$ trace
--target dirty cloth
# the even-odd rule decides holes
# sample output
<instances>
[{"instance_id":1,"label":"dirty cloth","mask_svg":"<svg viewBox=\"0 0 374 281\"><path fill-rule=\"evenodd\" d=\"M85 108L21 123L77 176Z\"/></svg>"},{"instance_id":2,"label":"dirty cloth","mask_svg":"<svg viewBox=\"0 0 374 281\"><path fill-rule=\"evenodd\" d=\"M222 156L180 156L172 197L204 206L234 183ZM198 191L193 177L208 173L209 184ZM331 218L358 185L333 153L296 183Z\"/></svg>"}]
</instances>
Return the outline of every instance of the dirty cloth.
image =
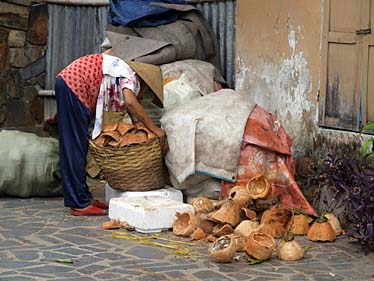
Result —
<instances>
[{"instance_id":1,"label":"dirty cloth","mask_svg":"<svg viewBox=\"0 0 374 281\"><path fill-rule=\"evenodd\" d=\"M273 198L280 197L282 204L291 208L300 208L305 212L312 215L317 216L316 212L303 195L295 181L295 166L291 151L292 140L280 124L271 113L268 112L261 107L256 105L249 117L246 126L241 146L240 159L238 163L238 174L235 182L222 181L221 199L227 198L229 192L232 187L236 185L246 185L249 179L258 174L263 174L270 180L272 187L272 192L269 198Z\"/></svg>"},{"instance_id":2,"label":"dirty cloth","mask_svg":"<svg viewBox=\"0 0 374 281\"><path fill-rule=\"evenodd\" d=\"M214 92L214 81L215 69L213 65L207 62L199 60L182 60L184 61L179 61L168 64L161 65L162 75L164 82L164 99L163 104L165 109L167 110L174 107L185 104L191 100Z\"/></svg>"},{"instance_id":3,"label":"dirty cloth","mask_svg":"<svg viewBox=\"0 0 374 281\"><path fill-rule=\"evenodd\" d=\"M166 155L165 161L170 173L179 183L183 183L187 177L193 174L198 173L206 174L219 179L225 179L229 181L235 181L237 173L237 166L240 154L240 148L246 122L249 114L254 106L253 102L250 102L249 95L242 95L230 89L224 89L217 92L195 99L184 105L179 106L166 112L161 119L161 123L168 137L169 151Z\"/></svg>"},{"instance_id":4,"label":"dirty cloth","mask_svg":"<svg viewBox=\"0 0 374 281\"><path fill-rule=\"evenodd\" d=\"M106 28L108 38L115 54L122 59L126 61L137 61L156 65L160 65L187 59L196 59L206 61L211 63L215 66L217 74L224 81L221 74L221 63L219 53L218 41L209 24L198 9L190 5L165 5L164 6L181 12L177 21L155 27L133 27L115 26L108 24Z\"/></svg>"},{"instance_id":5,"label":"dirty cloth","mask_svg":"<svg viewBox=\"0 0 374 281\"><path fill-rule=\"evenodd\" d=\"M161 2L173 4L184 4L187 2L184 0L109 0L109 23L116 26L120 25L124 26L143 27L147 27L156 26L169 23L177 20L178 12L167 8L159 7L152 5L152 3Z\"/></svg>"},{"instance_id":6,"label":"dirty cloth","mask_svg":"<svg viewBox=\"0 0 374 281\"><path fill-rule=\"evenodd\" d=\"M0 153L1 157L0 166L0 194L4 194L9 196L24 197L40 196L44 197L49 196L61 196L61 185L59 171L59 151L58 140L54 138L45 138L39 137L35 134L9 130L2 130L0 133Z\"/></svg>"}]
</instances>

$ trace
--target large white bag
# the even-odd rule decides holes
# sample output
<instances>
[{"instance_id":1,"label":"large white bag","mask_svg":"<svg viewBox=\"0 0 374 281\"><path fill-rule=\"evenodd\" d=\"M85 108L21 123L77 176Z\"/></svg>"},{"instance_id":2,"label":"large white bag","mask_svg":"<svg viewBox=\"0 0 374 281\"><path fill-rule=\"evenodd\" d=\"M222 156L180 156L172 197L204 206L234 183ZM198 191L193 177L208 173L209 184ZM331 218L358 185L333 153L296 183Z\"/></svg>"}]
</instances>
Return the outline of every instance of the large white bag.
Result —
<instances>
[{"instance_id":1,"label":"large white bag","mask_svg":"<svg viewBox=\"0 0 374 281\"><path fill-rule=\"evenodd\" d=\"M249 95L242 95L230 89L224 89L219 91L193 100L186 104L167 111L161 119L162 126L165 130L167 136L169 147L169 151L166 156L166 164L172 177L173 177L181 184L191 175L198 173L212 176L219 179L224 179L230 181L235 181L237 174L237 167L240 154L240 148L247 119L255 104L250 101Z\"/></svg>"},{"instance_id":2,"label":"large white bag","mask_svg":"<svg viewBox=\"0 0 374 281\"><path fill-rule=\"evenodd\" d=\"M0 133L0 153L1 157L0 166L0 194L4 194L12 196L22 197L39 196L56 196L61 195L61 186L59 174L59 151L58 140L51 138L45 138L39 137L34 134L8 130L2 130Z\"/></svg>"}]
</instances>

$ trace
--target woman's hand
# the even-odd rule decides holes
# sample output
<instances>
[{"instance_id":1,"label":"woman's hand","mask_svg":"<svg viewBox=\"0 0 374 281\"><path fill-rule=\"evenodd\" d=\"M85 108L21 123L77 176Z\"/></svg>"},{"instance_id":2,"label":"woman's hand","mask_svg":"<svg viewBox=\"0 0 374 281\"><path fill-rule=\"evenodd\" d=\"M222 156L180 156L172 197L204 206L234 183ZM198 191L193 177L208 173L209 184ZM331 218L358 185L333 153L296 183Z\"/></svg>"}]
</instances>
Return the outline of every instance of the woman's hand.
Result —
<instances>
[{"instance_id":1,"label":"woman's hand","mask_svg":"<svg viewBox=\"0 0 374 281\"><path fill-rule=\"evenodd\" d=\"M160 138L160 144L164 155L167 151L169 146L165 143L165 131L162 129L156 126L152 120L145 111L143 107L139 102L134 94L131 90L125 88L122 92L123 92L124 97L126 106L130 114L130 115L135 116L138 121L143 123L143 124Z\"/></svg>"},{"instance_id":2,"label":"woman's hand","mask_svg":"<svg viewBox=\"0 0 374 281\"><path fill-rule=\"evenodd\" d=\"M156 127L153 131L160 139L160 145L162 149L162 153L164 156L169 149L168 145L166 141L166 134L164 130L158 127Z\"/></svg>"}]
</instances>

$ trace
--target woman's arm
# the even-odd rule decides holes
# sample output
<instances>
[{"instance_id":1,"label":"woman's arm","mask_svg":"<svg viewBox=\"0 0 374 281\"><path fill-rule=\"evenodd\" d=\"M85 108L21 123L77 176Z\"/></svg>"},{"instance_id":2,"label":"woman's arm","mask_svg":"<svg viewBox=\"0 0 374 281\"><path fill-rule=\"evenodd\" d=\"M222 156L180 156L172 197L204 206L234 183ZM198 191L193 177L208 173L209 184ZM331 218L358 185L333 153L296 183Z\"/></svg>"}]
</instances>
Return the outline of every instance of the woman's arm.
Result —
<instances>
[{"instance_id":1,"label":"woman's arm","mask_svg":"<svg viewBox=\"0 0 374 281\"><path fill-rule=\"evenodd\" d=\"M126 88L125 87L122 91L122 92L124 96L125 102L127 109L131 115L135 116L137 120L141 122L149 129L159 137L161 141L161 145L165 144L164 143L165 133L161 128L157 127L153 121L148 115L145 111L142 105L140 104L135 95L132 91Z\"/></svg>"}]
</instances>

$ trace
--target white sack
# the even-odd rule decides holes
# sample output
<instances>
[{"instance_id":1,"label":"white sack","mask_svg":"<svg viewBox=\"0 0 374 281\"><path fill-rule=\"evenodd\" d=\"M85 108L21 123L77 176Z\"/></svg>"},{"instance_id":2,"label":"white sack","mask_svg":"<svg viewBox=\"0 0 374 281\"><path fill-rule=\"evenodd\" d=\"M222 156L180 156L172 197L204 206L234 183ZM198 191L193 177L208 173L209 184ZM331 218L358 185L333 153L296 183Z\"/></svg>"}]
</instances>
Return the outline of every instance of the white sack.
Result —
<instances>
[{"instance_id":1,"label":"white sack","mask_svg":"<svg viewBox=\"0 0 374 281\"><path fill-rule=\"evenodd\" d=\"M18 131L2 130L0 133L0 153L1 157L0 166L0 194L4 194L12 196L22 197L39 196L56 196L61 195L61 185L59 173L59 149L58 140L53 138L43 138L31 133L26 133Z\"/></svg>"},{"instance_id":2,"label":"white sack","mask_svg":"<svg viewBox=\"0 0 374 281\"><path fill-rule=\"evenodd\" d=\"M172 177L174 177L180 184L184 182L188 176L196 173L200 173L223 179L230 181L235 181L237 174L237 165L239 160L241 143L247 119L255 104L251 102L248 95L242 95L230 89L225 89L191 101L189 103L170 110L165 113L161 120L162 127L165 129L169 146L169 151L166 156L166 164Z\"/></svg>"},{"instance_id":3,"label":"white sack","mask_svg":"<svg viewBox=\"0 0 374 281\"><path fill-rule=\"evenodd\" d=\"M163 79L164 81L171 78L176 79L164 85L164 99L163 103L166 110L185 104L194 99L214 92L214 77L215 69L213 65L207 62L199 60L184 60L162 65L161 67Z\"/></svg>"}]
</instances>

